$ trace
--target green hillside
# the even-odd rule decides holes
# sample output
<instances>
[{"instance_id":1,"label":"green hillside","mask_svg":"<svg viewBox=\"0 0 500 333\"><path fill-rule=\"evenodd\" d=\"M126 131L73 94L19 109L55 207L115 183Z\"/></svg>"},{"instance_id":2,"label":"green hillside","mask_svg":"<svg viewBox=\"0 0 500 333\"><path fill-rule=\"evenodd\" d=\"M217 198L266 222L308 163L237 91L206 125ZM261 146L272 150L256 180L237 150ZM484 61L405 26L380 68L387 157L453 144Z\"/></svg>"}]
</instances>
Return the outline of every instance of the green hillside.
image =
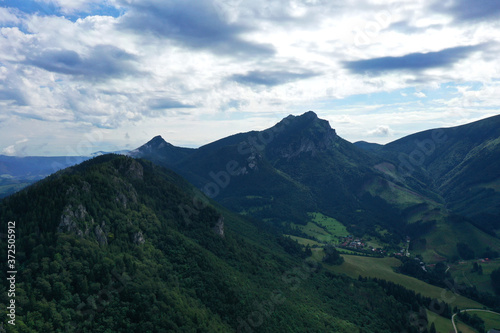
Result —
<instances>
[{"instance_id":1,"label":"green hillside","mask_svg":"<svg viewBox=\"0 0 500 333\"><path fill-rule=\"evenodd\" d=\"M305 254L297 243L272 233L265 222L251 221L228 211L208 199L176 174L145 161L107 154L60 172L0 202L0 220L5 231L7 221L15 221L17 275L15 288L16 326L7 324L6 306L9 302L7 279L3 270L0 297L0 312L6 332L214 332L257 331L262 332L394 332L404 328L416 333L408 319L414 300L395 300L377 285L332 274L313 258L305 260ZM2 238L1 255L6 257L6 241Z\"/></svg>"},{"instance_id":2,"label":"green hillside","mask_svg":"<svg viewBox=\"0 0 500 333\"><path fill-rule=\"evenodd\" d=\"M500 212L498 204L500 200L500 191L497 185L500 180L500 175L498 171L500 167L500 115L492 117L457 127L437 129L425 131L408 136L390 143L371 153L392 162L408 182L421 182L444 198L449 209L470 219L470 221L483 230L492 234L495 230L500 229Z\"/></svg>"}]
</instances>

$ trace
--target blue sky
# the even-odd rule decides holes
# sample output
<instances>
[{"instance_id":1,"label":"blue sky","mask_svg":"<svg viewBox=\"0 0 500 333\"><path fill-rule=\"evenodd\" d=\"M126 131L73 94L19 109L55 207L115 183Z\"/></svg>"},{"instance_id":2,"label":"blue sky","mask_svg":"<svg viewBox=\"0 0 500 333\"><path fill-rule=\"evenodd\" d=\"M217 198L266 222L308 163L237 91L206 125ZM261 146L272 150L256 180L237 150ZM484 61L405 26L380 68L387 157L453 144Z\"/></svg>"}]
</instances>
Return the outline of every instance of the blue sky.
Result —
<instances>
[{"instance_id":1,"label":"blue sky","mask_svg":"<svg viewBox=\"0 0 500 333\"><path fill-rule=\"evenodd\" d=\"M500 2L492 0L475 1L473 7L469 1L357 0L344 1L306 0L249 1L245 0L34 0L22 1L0 0L0 155L83 155L102 150L107 151L136 148L158 134L174 145L196 147L234 133L270 127L289 114L299 115L311 109L328 121L341 137L353 142L359 140L386 143L415 132L431 128L455 126L498 114L500 107Z\"/></svg>"}]
</instances>

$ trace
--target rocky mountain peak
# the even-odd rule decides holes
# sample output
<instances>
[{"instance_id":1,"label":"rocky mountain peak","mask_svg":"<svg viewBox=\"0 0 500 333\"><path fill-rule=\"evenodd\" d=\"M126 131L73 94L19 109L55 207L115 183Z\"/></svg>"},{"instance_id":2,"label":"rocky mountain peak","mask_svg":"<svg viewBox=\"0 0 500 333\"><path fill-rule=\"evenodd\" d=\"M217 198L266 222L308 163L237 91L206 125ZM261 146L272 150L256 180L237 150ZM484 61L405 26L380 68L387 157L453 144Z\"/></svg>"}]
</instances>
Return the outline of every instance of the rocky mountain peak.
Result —
<instances>
[{"instance_id":1,"label":"rocky mountain peak","mask_svg":"<svg viewBox=\"0 0 500 333\"><path fill-rule=\"evenodd\" d=\"M314 156L317 152L330 149L333 145L334 141L338 138L334 129L332 129L328 121L323 119L318 118L317 114L311 110L299 116L295 116L291 115L285 118L272 128L277 134L276 139L271 145L272 154L287 158L293 157L305 152L311 152Z\"/></svg>"}]
</instances>

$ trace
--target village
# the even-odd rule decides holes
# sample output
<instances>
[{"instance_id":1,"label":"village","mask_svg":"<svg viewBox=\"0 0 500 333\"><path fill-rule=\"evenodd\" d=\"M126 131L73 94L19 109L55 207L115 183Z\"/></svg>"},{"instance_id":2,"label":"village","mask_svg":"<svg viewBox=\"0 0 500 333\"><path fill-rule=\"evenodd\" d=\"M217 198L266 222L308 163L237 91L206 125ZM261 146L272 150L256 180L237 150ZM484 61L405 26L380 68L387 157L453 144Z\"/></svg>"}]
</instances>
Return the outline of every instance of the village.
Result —
<instances>
[{"instance_id":1,"label":"village","mask_svg":"<svg viewBox=\"0 0 500 333\"><path fill-rule=\"evenodd\" d=\"M408 257L410 256L409 247L410 242L410 238L408 236L404 245L397 251L393 251L392 253L385 247L376 247L369 245L367 241L363 238L355 237L352 235L348 235L348 236L341 238L338 247L348 250L370 254L373 254L379 256L384 256L388 255L388 251L392 256L401 257L405 256Z\"/></svg>"}]
</instances>

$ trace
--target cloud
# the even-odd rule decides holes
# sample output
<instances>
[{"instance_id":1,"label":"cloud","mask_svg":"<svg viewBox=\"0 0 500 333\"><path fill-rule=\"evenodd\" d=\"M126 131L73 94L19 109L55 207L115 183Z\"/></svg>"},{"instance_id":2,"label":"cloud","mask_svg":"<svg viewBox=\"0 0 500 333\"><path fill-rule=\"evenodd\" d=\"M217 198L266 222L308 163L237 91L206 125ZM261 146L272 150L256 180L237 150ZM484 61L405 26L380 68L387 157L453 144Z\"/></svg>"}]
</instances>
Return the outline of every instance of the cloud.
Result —
<instances>
[{"instance_id":1,"label":"cloud","mask_svg":"<svg viewBox=\"0 0 500 333\"><path fill-rule=\"evenodd\" d=\"M145 31L149 32L158 37L170 39L181 45L194 49L206 49L216 54L253 57L258 56L272 56L275 52L274 47L268 44L262 44L246 40L240 35L256 30L253 26L237 22L229 22L212 1L204 0L168 1L152 0L143 0L139 1L122 1L120 4L129 10L121 19L120 27L134 31L139 34L143 35Z\"/></svg>"},{"instance_id":2,"label":"cloud","mask_svg":"<svg viewBox=\"0 0 500 333\"><path fill-rule=\"evenodd\" d=\"M157 98L149 101L148 105L150 109L157 110L165 109L186 108L195 108L196 106L197 105L185 104L180 102L173 99L167 98Z\"/></svg>"},{"instance_id":3,"label":"cloud","mask_svg":"<svg viewBox=\"0 0 500 333\"><path fill-rule=\"evenodd\" d=\"M15 24L20 23L20 19L8 8L6 8L0 7L0 23L3 24L7 24L11 23Z\"/></svg>"},{"instance_id":4,"label":"cloud","mask_svg":"<svg viewBox=\"0 0 500 333\"><path fill-rule=\"evenodd\" d=\"M422 92L416 92L415 94L414 92L414 96L418 97L419 98L424 98L427 96Z\"/></svg>"},{"instance_id":5,"label":"cloud","mask_svg":"<svg viewBox=\"0 0 500 333\"><path fill-rule=\"evenodd\" d=\"M3 90L0 86L0 100L12 102L15 105L20 106L24 106L28 105L28 103L25 96L23 92L18 89L14 88L3 88Z\"/></svg>"},{"instance_id":6,"label":"cloud","mask_svg":"<svg viewBox=\"0 0 500 333\"><path fill-rule=\"evenodd\" d=\"M136 57L115 46L109 45L96 45L89 50L89 54L83 57L78 53L72 50L58 49L47 49L35 54L29 55L24 63L41 68L51 72L76 76L86 79L95 80L117 77L121 77L127 74L132 74L138 72L135 66Z\"/></svg>"},{"instance_id":7,"label":"cloud","mask_svg":"<svg viewBox=\"0 0 500 333\"><path fill-rule=\"evenodd\" d=\"M24 143L29 141L29 139L25 138L20 140L19 140L15 142L15 144L19 144Z\"/></svg>"},{"instance_id":8,"label":"cloud","mask_svg":"<svg viewBox=\"0 0 500 333\"><path fill-rule=\"evenodd\" d=\"M12 155L12 156L16 155L16 150L14 145L12 145L7 147L2 150L2 154L7 155Z\"/></svg>"},{"instance_id":9,"label":"cloud","mask_svg":"<svg viewBox=\"0 0 500 333\"><path fill-rule=\"evenodd\" d=\"M46 151L61 149L60 142L79 142L72 139L98 128L113 137L118 145L129 132L132 146L148 139L152 127L170 134L172 139L194 145L206 143L239 130L244 131L268 126L281 115L298 114L313 108L338 127L338 133L348 133L350 139L380 142L432 126L450 125L456 116L438 122L431 120L454 110L466 110L476 118L500 107L497 80L500 76L500 63L496 60L500 45L499 20L494 20L496 8L487 9L485 4L450 0L407 1L353 0L349 2L321 0L88 0L3 0L0 10L0 100L0 151L18 139L18 133L30 133L30 142L13 146L19 155L22 146L40 142L47 143ZM469 95L443 88L441 83L478 82L484 91L476 97L472 91L480 89L473 84ZM231 120L231 126L216 123L217 133L204 126L208 119L214 122ZM366 43L356 45L358 33L366 34ZM248 122L256 115L266 121L262 123ZM54 133L61 133L59 138L43 140ZM378 128L377 124L388 126L388 132ZM421 117L414 121L411 114ZM195 121L198 127L191 129Z\"/></svg>"},{"instance_id":10,"label":"cloud","mask_svg":"<svg viewBox=\"0 0 500 333\"><path fill-rule=\"evenodd\" d=\"M472 2L468 0L456 0L452 1L437 1L431 6L431 10L444 13L452 16L455 22L459 24L470 21L482 21L489 20L496 21L500 20L500 3L495 0L484 0Z\"/></svg>"},{"instance_id":11,"label":"cloud","mask_svg":"<svg viewBox=\"0 0 500 333\"><path fill-rule=\"evenodd\" d=\"M434 29L441 28L444 26L440 24L432 24L425 26L419 27L421 26L416 26L412 25L407 21L398 21L391 24L387 27L387 30L391 30L406 34L411 34L424 33L429 29Z\"/></svg>"},{"instance_id":12,"label":"cloud","mask_svg":"<svg viewBox=\"0 0 500 333\"><path fill-rule=\"evenodd\" d=\"M471 53L485 49L485 43L472 46L461 46L450 48L435 52L421 53L413 53L398 57L386 57L374 58L365 60L349 61L344 62L344 66L352 72L359 74L379 74L384 72L405 70L414 71L419 71L432 68L442 68L449 67L470 55Z\"/></svg>"},{"instance_id":13,"label":"cloud","mask_svg":"<svg viewBox=\"0 0 500 333\"><path fill-rule=\"evenodd\" d=\"M386 137L392 135L392 131L389 126L384 125L380 125L375 129L368 132L369 135L371 135L379 137Z\"/></svg>"},{"instance_id":14,"label":"cloud","mask_svg":"<svg viewBox=\"0 0 500 333\"><path fill-rule=\"evenodd\" d=\"M313 77L320 75L314 72L306 71L301 73L282 71L264 71L254 70L256 71L251 71L246 74L236 74L231 77L231 79L239 83L243 84L254 85L275 86L299 80L307 79Z\"/></svg>"}]
</instances>

